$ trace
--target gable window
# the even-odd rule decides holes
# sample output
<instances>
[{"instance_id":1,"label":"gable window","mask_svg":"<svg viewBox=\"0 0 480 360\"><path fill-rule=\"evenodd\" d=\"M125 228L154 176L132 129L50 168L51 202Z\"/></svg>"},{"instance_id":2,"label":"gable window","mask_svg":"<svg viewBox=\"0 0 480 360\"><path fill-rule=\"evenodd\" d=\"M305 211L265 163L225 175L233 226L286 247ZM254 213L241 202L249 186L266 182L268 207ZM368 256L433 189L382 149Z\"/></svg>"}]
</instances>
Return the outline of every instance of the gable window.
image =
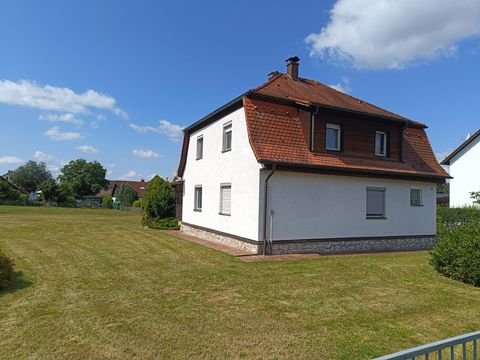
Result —
<instances>
[{"instance_id":1,"label":"gable window","mask_svg":"<svg viewBox=\"0 0 480 360\"><path fill-rule=\"evenodd\" d=\"M202 211L202 186L200 185L196 185L194 191L194 211Z\"/></svg>"},{"instance_id":2,"label":"gable window","mask_svg":"<svg viewBox=\"0 0 480 360\"><path fill-rule=\"evenodd\" d=\"M386 132L376 131L375 136L375 155L378 156L386 157L387 155L387 136Z\"/></svg>"},{"instance_id":3,"label":"gable window","mask_svg":"<svg viewBox=\"0 0 480 360\"><path fill-rule=\"evenodd\" d=\"M410 205L413 206L423 206L422 195L422 190L420 189L410 189Z\"/></svg>"},{"instance_id":4,"label":"gable window","mask_svg":"<svg viewBox=\"0 0 480 360\"><path fill-rule=\"evenodd\" d=\"M203 158L203 135L202 135L198 137L197 136L196 153L196 159L198 160Z\"/></svg>"},{"instance_id":5,"label":"gable window","mask_svg":"<svg viewBox=\"0 0 480 360\"><path fill-rule=\"evenodd\" d=\"M385 197L386 189L384 188L371 187L367 187L366 192L366 215L367 219L385 219Z\"/></svg>"},{"instance_id":6,"label":"gable window","mask_svg":"<svg viewBox=\"0 0 480 360\"><path fill-rule=\"evenodd\" d=\"M230 215L231 213L231 184L229 183L227 184L221 184L220 187L220 209L219 213L222 215Z\"/></svg>"},{"instance_id":7,"label":"gable window","mask_svg":"<svg viewBox=\"0 0 480 360\"><path fill-rule=\"evenodd\" d=\"M341 126L337 124L327 123L326 126L326 149L329 150L340 151L341 149Z\"/></svg>"},{"instance_id":8,"label":"gable window","mask_svg":"<svg viewBox=\"0 0 480 360\"><path fill-rule=\"evenodd\" d=\"M229 151L231 150L232 142L232 123L230 122L226 124L224 124L223 129L223 142L222 151L224 152Z\"/></svg>"}]
</instances>

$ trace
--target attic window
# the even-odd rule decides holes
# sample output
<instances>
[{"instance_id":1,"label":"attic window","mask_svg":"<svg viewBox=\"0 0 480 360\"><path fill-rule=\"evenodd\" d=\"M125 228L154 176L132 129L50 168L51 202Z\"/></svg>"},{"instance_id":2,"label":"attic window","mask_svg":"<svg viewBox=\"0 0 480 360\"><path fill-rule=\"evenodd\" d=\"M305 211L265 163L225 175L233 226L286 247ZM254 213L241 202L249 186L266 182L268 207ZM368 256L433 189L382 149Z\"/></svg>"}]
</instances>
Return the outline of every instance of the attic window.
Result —
<instances>
[{"instance_id":1,"label":"attic window","mask_svg":"<svg viewBox=\"0 0 480 360\"><path fill-rule=\"evenodd\" d=\"M340 151L341 149L341 126L337 124L327 123L326 126L326 150Z\"/></svg>"},{"instance_id":2,"label":"attic window","mask_svg":"<svg viewBox=\"0 0 480 360\"><path fill-rule=\"evenodd\" d=\"M378 156L386 157L387 155L387 136L386 132L376 131L375 136L375 155Z\"/></svg>"},{"instance_id":3,"label":"attic window","mask_svg":"<svg viewBox=\"0 0 480 360\"><path fill-rule=\"evenodd\" d=\"M203 157L203 135L201 135L197 137L196 152L196 160L202 159Z\"/></svg>"},{"instance_id":4,"label":"attic window","mask_svg":"<svg viewBox=\"0 0 480 360\"><path fill-rule=\"evenodd\" d=\"M223 140L222 151L225 152L229 151L231 150L232 142L232 124L233 123L229 122L223 125Z\"/></svg>"}]
</instances>

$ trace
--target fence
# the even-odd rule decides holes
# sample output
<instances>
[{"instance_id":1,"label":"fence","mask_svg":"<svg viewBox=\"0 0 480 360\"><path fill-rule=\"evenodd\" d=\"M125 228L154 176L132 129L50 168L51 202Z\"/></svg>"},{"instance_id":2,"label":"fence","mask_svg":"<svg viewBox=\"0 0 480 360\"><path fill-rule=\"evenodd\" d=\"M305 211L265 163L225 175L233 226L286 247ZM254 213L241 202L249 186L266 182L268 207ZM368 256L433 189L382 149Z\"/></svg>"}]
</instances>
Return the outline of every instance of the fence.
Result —
<instances>
[{"instance_id":1,"label":"fence","mask_svg":"<svg viewBox=\"0 0 480 360\"><path fill-rule=\"evenodd\" d=\"M454 360L458 359L467 360L471 359L478 360L478 343L480 340L480 331L469 333L413 348L377 358L373 360L417 360L421 359L430 360Z\"/></svg>"}]
</instances>

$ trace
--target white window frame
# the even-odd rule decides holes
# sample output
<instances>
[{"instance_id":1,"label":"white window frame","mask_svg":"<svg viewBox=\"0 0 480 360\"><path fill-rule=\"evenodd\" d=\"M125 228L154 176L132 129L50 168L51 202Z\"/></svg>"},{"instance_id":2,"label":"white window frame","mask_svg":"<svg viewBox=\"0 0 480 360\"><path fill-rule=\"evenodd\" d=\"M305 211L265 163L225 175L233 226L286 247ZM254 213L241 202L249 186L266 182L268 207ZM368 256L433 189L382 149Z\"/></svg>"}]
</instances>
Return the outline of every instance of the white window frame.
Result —
<instances>
[{"instance_id":1,"label":"white window frame","mask_svg":"<svg viewBox=\"0 0 480 360\"><path fill-rule=\"evenodd\" d=\"M228 122L223 125L222 140L222 152L226 152L231 151L232 147L233 134L232 129L232 121ZM229 133L230 141L229 147L227 147L227 137Z\"/></svg>"},{"instance_id":2,"label":"white window frame","mask_svg":"<svg viewBox=\"0 0 480 360\"><path fill-rule=\"evenodd\" d=\"M202 185L195 185L194 190L194 211L200 212L202 211L203 201L203 189Z\"/></svg>"},{"instance_id":3,"label":"white window frame","mask_svg":"<svg viewBox=\"0 0 480 360\"><path fill-rule=\"evenodd\" d=\"M366 218L369 219L386 219L386 188L384 187L367 187L366 190ZM383 194L383 198L382 211L378 213L369 213L368 211L369 205L368 207L369 197L369 192L374 192L372 191L384 193Z\"/></svg>"},{"instance_id":4,"label":"white window frame","mask_svg":"<svg viewBox=\"0 0 480 360\"><path fill-rule=\"evenodd\" d=\"M415 188L411 188L410 191L410 206L414 207L423 206L423 193L422 189ZM412 195L416 192L418 195L418 197Z\"/></svg>"},{"instance_id":5,"label":"white window frame","mask_svg":"<svg viewBox=\"0 0 480 360\"><path fill-rule=\"evenodd\" d=\"M221 215L230 216L231 214L231 194L232 196L231 189L231 183L221 183L220 186L220 195L219 214ZM230 190L230 198L229 211L226 211L223 207L223 203L224 189L226 189L229 188Z\"/></svg>"},{"instance_id":6,"label":"white window frame","mask_svg":"<svg viewBox=\"0 0 480 360\"><path fill-rule=\"evenodd\" d=\"M204 142L203 135L199 135L197 138L196 147L196 160L204 159L203 158L203 154ZM199 148L199 143L201 143L201 145Z\"/></svg>"},{"instance_id":7,"label":"white window frame","mask_svg":"<svg viewBox=\"0 0 480 360\"><path fill-rule=\"evenodd\" d=\"M388 140L387 133L382 131L376 131L375 134L375 154L376 156L385 157L387 156L387 142ZM377 152L377 147L378 149L377 142L378 140L379 142L379 136L383 136L383 145L379 152Z\"/></svg>"},{"instance_id":8,"label":"white window frame","mask_svg":"<svg viewBox=\"0 0 480 360\"><path fill-rule=\"evenodd\" d=\"M332 123L327 123L326 125L325 138L325 146L326 150L336 151L340 151L341 149L341 125ZM328 129L332 129L337 130L337 147L329 147L328 144Z\"/></svg>"}]
</instances>

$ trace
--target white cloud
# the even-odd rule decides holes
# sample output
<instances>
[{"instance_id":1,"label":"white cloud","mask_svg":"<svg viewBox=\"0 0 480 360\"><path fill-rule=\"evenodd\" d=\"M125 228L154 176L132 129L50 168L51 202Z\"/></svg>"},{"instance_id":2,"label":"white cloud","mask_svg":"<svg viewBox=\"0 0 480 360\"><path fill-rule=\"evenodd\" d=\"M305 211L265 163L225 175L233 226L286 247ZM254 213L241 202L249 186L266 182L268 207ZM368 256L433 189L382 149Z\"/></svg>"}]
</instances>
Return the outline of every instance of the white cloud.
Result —
<instances>
[{"instance_id":1,"label":"white cloud","mask_svg":"<svg viewBox=\"0 0 480 360\"><path fill-rule=\"evenodd\" d=\"M159 157L159 155L158 153L148 149L133 149L132 151L133 155L134 155L141 158L148 158Z\"/></svg>"},{"instance_id":2,"label":"white cloud","mask_svg":"<svg viewBox=\"0 0 480 360\"><path fill-rule=\"evenodd\" d=\"M55 126L45 132L44 135L48 137L53 140L74 140L83 138L81 134L77 132L61 132L59 127Z\"/></svg>"},{"instance_id":3,"label":"white cloud","mask_svg":"<svg viewBox=\"0 0 480 360\"><path fill-rule=\"evenodd\" d=\"M52 122L63 122L72 124L78 126L82 126L84 123L84 121L75 117L76 116L72 113L58 114L49 113L45 114L41 114L38 119L41 120Z\"/></svg>"},{"instance_id":4,"label":"white cloud","mask_svg":"<svg viewBox=\"0 0 480 360\"><path fill-rule=\"evenodd\" d=\"M151 132L160 134L167 135L170 140L174 141L178 141L183 135L183 127L169 122L165 120L160 120L158 126L142 126L130 123L129 127L139 133L146 133Z\"/></svg>"},{"instance_id":5,"label":"white cloud","mask_svg":"<svg viewBox=\"0 0 480 360\"><path fill-rule=\"evenodd\" d=\"M24 163L24 160L17 158L19 157L11 156L0 156L0 165L4 165L8 164L9 165L14 165Z\"/></svg>"},{"instance_id":6,"label":"white cloud","mask_svg":"<svg viewBox=\"0 0 480 360\"><path fill-rule=\"evenodd\" d=\"M36 160L41 161L50 161L54 159L54 156L37 150L34 154L33 156Z\"/></svg>"},{"instance_id":7,"label":"white cloud","mask_svg":"<svg viewBox=\"0 0 480 360\"><path fill-rule=\"evenodd\" d=\"M76 149L84 153L93 154L98 152L98 150L92 146L86 145L82 145L77 147L76 148Z\"/></svg>"},{"instance_id":8,"label":"white cloud","mask_svg":"<svg viewBox=\"0 0 480 360\"><path fill-rule=\"evenodd\" d=\"M342 81L337 83L338 84L333 84L327 85L330 87L336 90L347 94L351 91L350 84L350 79L346 77L342 77Z\"/></svg>"},{"instance_id":9,"label":"white cloud","mask_svg":"<svg viewBox=\"0 0 480 360\"><path fill-rule=\"evenodd\" d=\"M73 113L88 113L90 108L109 110L119 116L127 118L128 114L116 105L116 100L112 97L92 90L88 90L82 93L76 93L72 90L68 88L62 88L49 85L42 86L34 82L27 80L22 80L18 82L14 82L9 80L0 80L0 103L30 107L43 110L48 110L61 111Z\"/></svg>"},{"instance_id":10,"label":"white cloud","mask_svg":"<svg viewBox=\"0 0 480 360\"><path fill-rule=\"evenodd\" d=\"M141 174L135 171L131 170L127 172L127 173L120 177L120 180L132 180L139 179L141 178Z\"/></svg>"},{"instance_id":11,"label":"white cloud","mask_svg":"<svg viewBox=\"0 0 480 360\"><path fill-rule=\"evenodd\" d=\"M402 68L423 61L431 60L443 56L450 56L456 52L457 42L470 37L480 35L480 0L420 0L383 0L379 1L363 0L338 0L331 11L329 23L318 33L312 33L305 40L310 47L310 55L323 57L330 60L351 63L357 68L375 69Z\"/></svg>"}]
</instances>

